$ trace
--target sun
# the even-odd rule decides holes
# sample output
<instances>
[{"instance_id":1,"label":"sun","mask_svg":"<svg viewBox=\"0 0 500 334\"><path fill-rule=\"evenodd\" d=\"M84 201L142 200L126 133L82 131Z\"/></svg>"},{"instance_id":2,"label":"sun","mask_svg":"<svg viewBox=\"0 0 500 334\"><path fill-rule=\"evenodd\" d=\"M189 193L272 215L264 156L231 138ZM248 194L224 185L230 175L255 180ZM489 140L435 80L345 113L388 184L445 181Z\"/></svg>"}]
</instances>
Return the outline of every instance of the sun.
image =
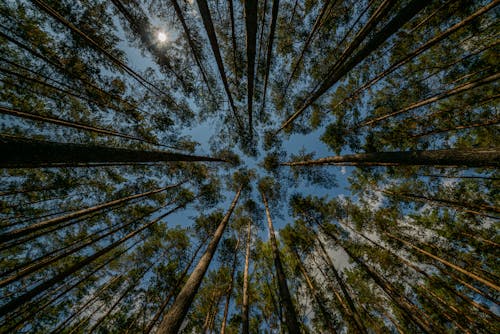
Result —
<instances>
[{"instance_id":1,"label":"sun","mask_svg":"<svg viewBox=\"0 0 500 334\"><path fill-rule=\"evenodd\" d=\"M157 38L159 42L165 42L167 39L167 34L164 32L160 31L159 33L158 31Z\"/></svg>"}]
</instances>

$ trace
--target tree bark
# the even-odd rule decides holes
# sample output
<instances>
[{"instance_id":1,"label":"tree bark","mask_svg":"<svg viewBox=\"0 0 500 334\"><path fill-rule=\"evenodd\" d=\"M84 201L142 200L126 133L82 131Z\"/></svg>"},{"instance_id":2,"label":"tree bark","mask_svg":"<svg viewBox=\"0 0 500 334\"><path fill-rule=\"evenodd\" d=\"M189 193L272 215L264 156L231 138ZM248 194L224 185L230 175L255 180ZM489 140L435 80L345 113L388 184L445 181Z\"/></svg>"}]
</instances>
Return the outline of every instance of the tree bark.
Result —
<instances>
[{"instance_id":1,"label":"tree bark","mask_svg":"<svg viewBox=\"0 0 500 334\"><path fill-rule=\"evenodd\" d=\"M157 332L159 334L177 334L196 294L206 272L216 251L219 242L222 236L240 196L243 187L240 187L235 196L228 211L220 223L204 254L201 258L172 305L169 311L161 322Z\"/></svg>"},{"instance_id":2,"label":"tree bark","mask_svg":"<svg viewBox=\"0 0 500 334\"><path fill-rule=\"evenodd\" d=\"M288 332L294 334L300 334L300 326L297 317L294 305L293 304L288 287L285 274L282 265L274 230L266 196L262 191L261 193L262 198L265 208L266 214L270 236L270 241L273 254L275 267L279 285L279 291L282 303L285 309L285 316Z\"/></svg>"},{"instance_id":3,"label":"tree bark","mask_svg":"<svg viewBox=\"0 0 500 334\"><path fill-rule=\"evenodd\" d=\"M109 147L90 144L86 145L82 144L50 142L41 140L2 136L0 139L0 168L56 167L60 164L99 163L119 163L150 162L171 162L186 161L193 162L197 161L212 162L225 162L225 160L216 158L181 154L162 151L151 151Z\"/></svg>"},{"instance_id":4,"label":"tree bark","mask_svg":"<svg viewBox=\"0 0 500 334\"><path fill-rule=\"evenodd\" d=\"M384 152L372 152L322 158L315 160L288 162L283 163L280 165L293 166L346 165L369 167L370 166L441 166L454 167L458 166L477 167L487 167L496 168L500 167L500 150L495 148L487 149L474 149L450 149L423 151L406 151Z\"/></svg>"},{"instance_id":5,"label":"tree bark","mask_svg":"<svg viewBox=\"0 0 500 334\"><path fill-rule=\"evenodd\" d=\"M249 220L248 226L245 257L245 262L243 282L243 291L242 312L242 334L249 334L249 267L251 244L251 221Z\"/></svg>"}]
</instances>

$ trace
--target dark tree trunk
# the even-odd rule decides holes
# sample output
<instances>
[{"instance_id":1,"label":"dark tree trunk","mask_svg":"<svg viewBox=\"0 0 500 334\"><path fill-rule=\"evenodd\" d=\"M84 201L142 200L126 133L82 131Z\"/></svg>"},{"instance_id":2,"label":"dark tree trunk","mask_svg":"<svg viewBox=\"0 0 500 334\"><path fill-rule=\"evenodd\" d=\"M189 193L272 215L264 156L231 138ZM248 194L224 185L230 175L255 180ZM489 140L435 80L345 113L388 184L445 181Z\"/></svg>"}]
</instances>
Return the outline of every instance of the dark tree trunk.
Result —
<instances>
[{"instance_id":1,"label":"dark tree trunk","mask_svg":"<svg viewBox=\"0 0 500 334\"><path fill-rule=\"evenodd\" d=\"M281 300L285 309L285 316L288 332L294 334L300 334L300 327L296 313L288 287L286 277L282 265L274 230L266 196L262 191L261 194L265 208L270 236L270 241L273 254L276 273L278 281Z\"/></svg>"},{"instance_id":2,"label":"dark tree trunk","mask_svg":"<svg viewBox=\"0 0 500 334\"><path fill-rule=\"evenodd\" d=\"M265 108L266 94L269 76L270 69L272 58L273 47L276 27L277 23L279 6L279 0L273 0L272 11L269 39L268 41L265 67L264 76L264 85L263 92L262 113Z\"/></svg>"},{"instance_id":3,"label":"dark tree trunk","mask_svg":"<svg viewBox=\"0 0 500 334\"><path fill-rule=\"evenodd\" d=\"M228 211L220 223L204 254L201 258L172 305L169 311L161 322L157 332L159 334L177 334L183 321L200 286L206 272L217 249L218 244L222 236L240 196L243 187L240 187L235 196Z\"/></svg>"},{"instance_id":4,"label":"dark tree trunk","mask_svg":"<svg viewBox=\"0 0 500 334\"><path fill-rule=\"evenodd\" d=\"M250 138L252 137L253 131L253 100L254 90L255 68L256 46L257 24L258 1L254 0L244 0L245 15L246 37L247 74L247 105L248 111L249 129L248 129Z\"/></svg>"},{"instance_id":5,"label":"dark tree trunk","mask_svg":"<svg viewBox=\"0 0 500 334\"><path fill-rule=\"evenodd\" d=\"M494 148L490 149L449 149L425 151L407 151L385 152L377 152L354 154L342 156L335 156L306 161L287 162L281 165L294 166L334 165L373 166L444 166L453 167L457 166L478 167L489 167L496 168L500 166L500 150Z\"/></svg>"},{"instance_id":6,"label":"dark tree trunk","mask_svg":"<svg viewBox=\"0 0 500 334\"><path fill-rule=\"evenodd\" d=\"M24 139L16 137L1 136L0 139L0 168L19 168L42 167L56 167L61 164L102 163L125 163L148 162L170 162L187 161L194 162L198 161L211 162L223 162L226 160L215 158L189 155L160 151L150 151L108 147L89 144L88 145L68 143L61 143L44 141L33 139Z\"/></svg>"},{"instance_id":7,"label":"dark tree trunk","mask_svg":"<svg viewBox=\"0 0 500 334\"><path fill-rule=\"evenodd\" d=\"M206 0L197 0L198 5L201 17L212 49L223 85L228 98L231 109L232 109L233 115L240 130L243 130L243 126L237 112L229 86L224 66L219 47L208 4Z\"/></svg>"}]
</instances>

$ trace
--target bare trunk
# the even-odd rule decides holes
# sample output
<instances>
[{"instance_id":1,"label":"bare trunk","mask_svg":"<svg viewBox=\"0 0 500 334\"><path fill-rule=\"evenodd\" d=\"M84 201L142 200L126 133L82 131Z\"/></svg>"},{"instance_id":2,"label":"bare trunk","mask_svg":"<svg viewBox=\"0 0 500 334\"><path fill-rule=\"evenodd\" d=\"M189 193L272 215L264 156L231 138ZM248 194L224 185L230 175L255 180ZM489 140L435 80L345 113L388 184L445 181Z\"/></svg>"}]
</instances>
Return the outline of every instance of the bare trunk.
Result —
<instances>
[{"instance_id":1,"label":"bare trunk","mask_svg":"<svg viewBox=\"0 0 500 334\"><path fill-rule=\"evenodd\" d=\"M392 65L362 86L349 95L349 97L338 103L333 109L334 109L346 101L358 96L363 91L372 86L376 83L402 66L406 64L419 55L429 49L460 29L473 21L473 20L492 9L500 2L500 0L495 0L483 7L460 22L454 25L438 35L434 37L418 48L408 54L396 63Z\"/></svg>"},{"instance_id":2,"label":"bare trunk","mask_svg":"<svg viewBox=\"0 0 500 334\"><path fill-rule=\"evenodd\" d=\"M477 167L500 167L500 151L494 148L486 149L450 149L423 151L406 151L384 152L375 152L354 154L341 156L335 156L306 161L286 162L280 165L295 166L334 165L371 166L441 166L454 167L458 166Z\"/></svg>"},{"instance_id":3,"label":"bare trunk","mask_svg":"<svg viewBox=\"0 0 500 334\"><path fill-rule=\"evenodd\" d=\"M201 258L172 305L169 311L161 322L157 332L159 334L177 334L188 311L206 272L216 251L219 242L227 225L241 193L243 187L240 187L236 194L234 199L228 211L220 223L204 254Z\"/></svg>"},{"instance_id":4,"label":"bare trunk","mask_svg":"<svg viewBox=\"0 0 500 334\"><path fill-rule=\"evenodd\" d=\"M145 334L149 334L153 328L174 295L187 275L190 268L197 256L197 255L208 239L208 237L201 242L188 263L181 274L176 280L176 282L174 286L166 297L162 303L160 307L144 331Z\"/></svg>"},{"instance_id":5,"label":"bare trunk","mask_svg":"<svg viewBox=\"0 0 500 334\"><path fill-rule=\"evenodd\" d=\"M272 55L275 33L277 23L279 6L279 0L273 0L272 10L272 14L270 28L270 33L267 47L266 64L265 66L264 81L262 109L262 113L265 108L266 94L269 76L270 68L272 59Z\"/></svg>"},{"instance_id":6,"label":"bare trunk","mask_svg":"<svg viewBox=\"0 0 500 334\"><path fill-rule=\"evenodd\" d=\"M146 162L176 162L180 161L201 162L223 162L226 160L215 158L181 154L162 151L150 151L108 147L104 146L62 143L44 141L32 139L23 139L16 137L1 136L0 139L0 168L21 168L58 166L58 164L101 163L123 163Z\"/></svg>"},{"instance_id":7,"label":"bare trunk","mask_svg":"<svg viewBox=\"0 0 500 334\"><path fill-rule=\"evenodd\" d=\"M285 309L285 316L288 332L294 334L300 334L300 325L299 325L296 313L290 294L287 283L285 274L282 265L276 240L267 200L265 194L261 192L262 197L265 208L267 219L270 236L270 241L273 254L276 273L279 285L279 291L282 303Z\"/></svg>"},{"instance_id":8,"label":"bare trunk","mask_svg":"<svg viewBox=\"0 0 500 334\"><path fill-rule=\"evenodd\" d=\"M442 93L437 94L429 98L419 101L399 110L391 112L387 114L381 116L370 118L360 122L359 124L349 130L355 130L367 126L371 126L379 122L407 112L415 109L438 101L461 93L490 83L495 81L500 78L500 73L496 73L487 77L471 81L458 86L446 91Z\"/></svg>"}]
</instances>

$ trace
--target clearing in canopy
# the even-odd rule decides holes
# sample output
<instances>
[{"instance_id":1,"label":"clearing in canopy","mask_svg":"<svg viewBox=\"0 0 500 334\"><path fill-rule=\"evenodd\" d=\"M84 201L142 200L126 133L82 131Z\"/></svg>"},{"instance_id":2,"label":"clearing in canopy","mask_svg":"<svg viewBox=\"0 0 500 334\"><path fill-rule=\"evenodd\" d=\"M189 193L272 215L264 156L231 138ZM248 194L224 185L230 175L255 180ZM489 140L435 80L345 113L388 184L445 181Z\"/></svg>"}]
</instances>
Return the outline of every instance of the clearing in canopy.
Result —
<instances>
[{"instance_id":1,"label":"clearing in canopy","mask_svg":"<svg viewBox=\"0 0 500 334\"><path fill-rule=\"evenodd\" d=\"M499 108L500 0L0 0L0 333L232 334L275 333L307 334L500 333L500 115Z\"/></svg>"}]
</instances>

